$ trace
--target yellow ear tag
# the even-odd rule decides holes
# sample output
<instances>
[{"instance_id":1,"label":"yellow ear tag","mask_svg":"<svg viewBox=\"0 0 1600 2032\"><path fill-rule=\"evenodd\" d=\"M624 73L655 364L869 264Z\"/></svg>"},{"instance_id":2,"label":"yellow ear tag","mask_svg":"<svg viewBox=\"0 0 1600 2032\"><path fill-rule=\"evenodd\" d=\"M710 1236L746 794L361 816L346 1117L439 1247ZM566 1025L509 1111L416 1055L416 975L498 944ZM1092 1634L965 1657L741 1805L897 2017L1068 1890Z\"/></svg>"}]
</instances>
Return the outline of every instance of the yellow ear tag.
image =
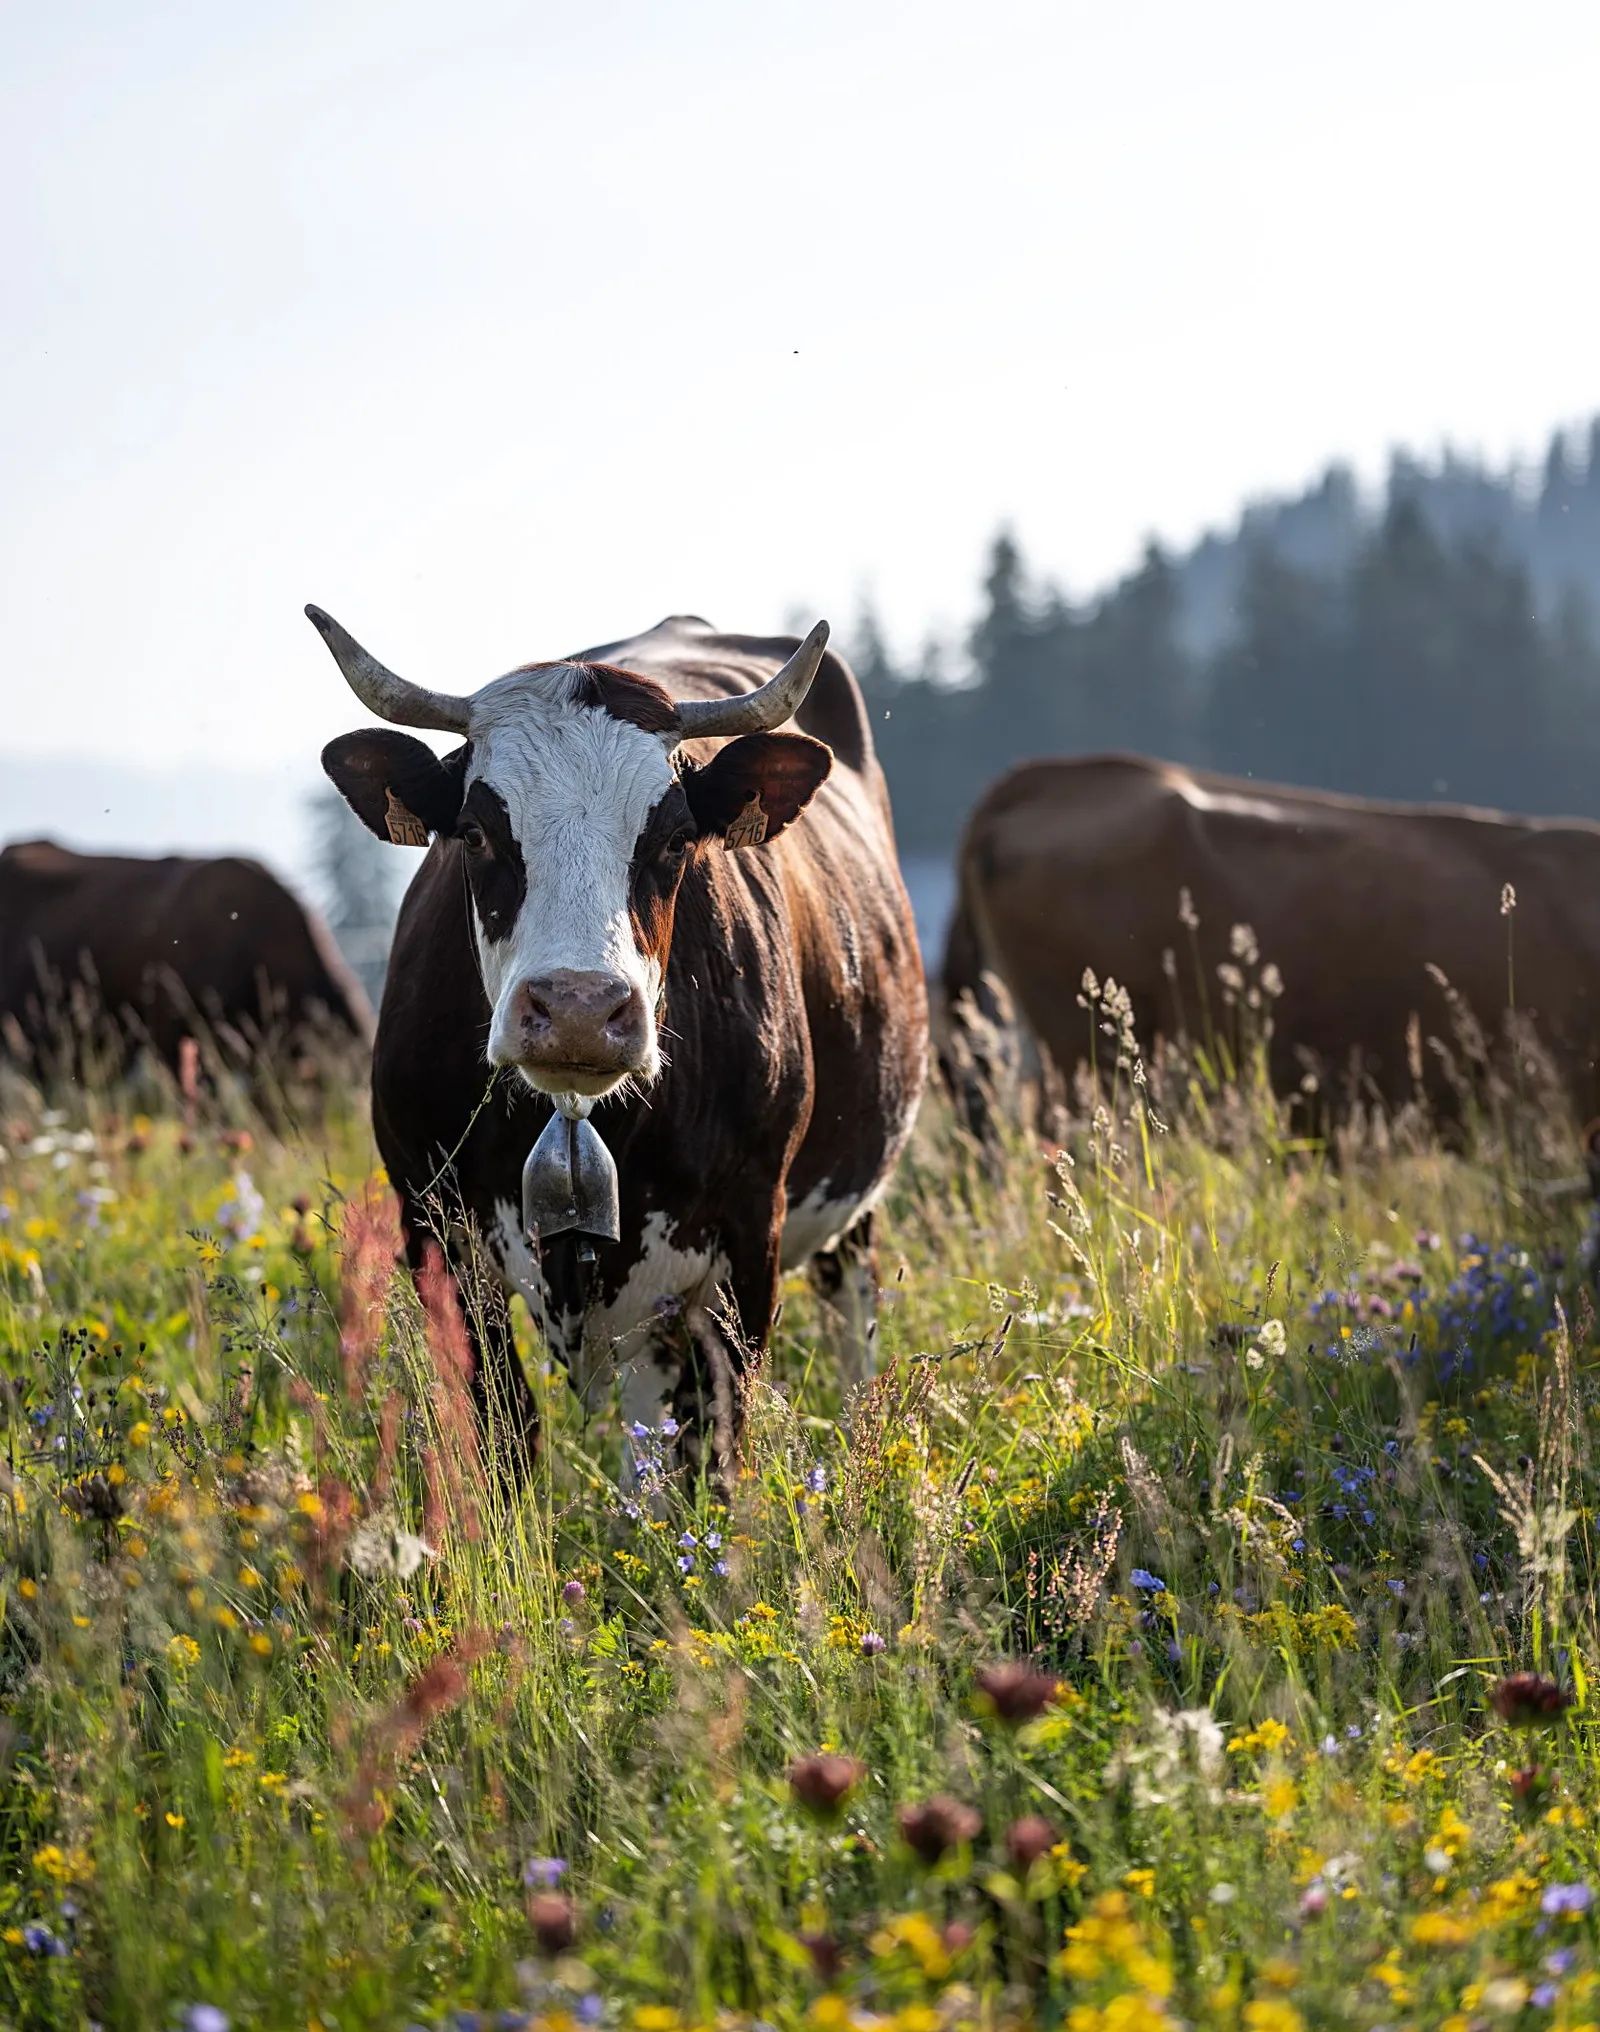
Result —
<instances>
[{"instance_id":1,"label":"yellow ear tag","mask_svg":"<svg viewBox=\"0 0 1600 2032\"><path fill-rule=\"evenodd\" d=\"M755 792L729 825L725 837L725 844L730 850L760 845L767 836L769 819L761 804L759 792Z\"/></svg>"},{"instance_id":2,"label":"yellow ear tag","mask_svg":"<svg viewBox=\"0 0 1600 2032\"><path fill-rule=\"evenodd\" d=\"M395 844L425 848L428 844L428 829L397 797L392 789L386 788L386 825L390 841Z\"/></svg>"}]
</instances>

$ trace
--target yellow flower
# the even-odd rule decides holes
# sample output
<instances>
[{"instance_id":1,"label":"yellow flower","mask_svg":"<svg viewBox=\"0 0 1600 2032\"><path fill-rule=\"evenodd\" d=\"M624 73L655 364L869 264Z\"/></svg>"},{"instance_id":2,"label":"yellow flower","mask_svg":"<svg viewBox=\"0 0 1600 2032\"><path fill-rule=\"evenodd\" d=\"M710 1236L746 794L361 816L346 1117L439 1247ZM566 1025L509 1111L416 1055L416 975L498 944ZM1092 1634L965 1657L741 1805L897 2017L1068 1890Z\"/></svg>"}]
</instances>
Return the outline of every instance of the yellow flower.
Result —
<instances>
[{"instance_id":1,"label":"yellow flower","mask_svg":"<svg viewBox=\"0 0 1600 2032\"><path fill-rule=\"evenodd\" d=\"M1270 1717L1245 1734L1233 1739L1228 1746L1229 1754L1240 1754L1260 1752L1270 1753L1281 1749L1292 1742L1291 1731L1279 1720Z\"/></svg>"},{"instance_id":2,"label":"yellow flower","mask_svg":"<svg viewBox=\"0 0 1600 2032\"><path fill-rule=\"evenodd\" d=\"M270 1638L265 1632L257 1631L250 1636L249 1643L251 1651L260 1657L270 1657L272 1653L272 1643Z\"/></svg>"},{"instance_id":3,"label":"yellow flower","mask_svg":"<svg viewBox=\"0 0 1600 2032\"><path fill-rule=\"evenodd\" d=\"M1294 1782L1286 1777L1280 1777L1269 1784L1264 1790L1263 1801L1266 1812L1276 1819L1292 1812L1298 1800L1298 1793Z\"/></svg>"},{"instance_id":4,"label":"yellow flower","mask_svg":"<svg viewBox=\"0 0 1600 2032\"><path fill-rule=\"evenodd\" d=\"M181 1669L197 1663L200 1657L200 1648L193 1638L180 1634L173 1637L167 1645L167 1655L170 1662Z\"/></svg>"},{"instance_id":5,"label":"yellow flower","mask_svg":"<svg viewBox=\"0 0 1600 2032\"><path fill-rule=\"evenodd\" d=\"M168 1810L164 1816L166 1824L175 1830L182 1829L185 1824L185 1817L181 1814L176 1814Z\"/></svg>"},{"instance_id":6,"label":"yellow flower","mask_svg":"<svg viewBox=\"0 0 1600 2032\"><path fill-rule=\"evenodd\" d=\"M1256 1998L1245 2005L1241 2022L1248 2032L1304 2032L1304 2020L1293 2004L1283 1997Z\"/></svg>"},{"instance_id":7,"label":"yellow flower","mask_svg":"<svg viewBox=\"0 0 1600 2032\"><path fill-rule=\"evenodd\" d=\"M645 2005L636 2007L633 2013L633 2024L637 2032L677 2032L680 2022L678 2012L671 2007L660 2005Z\"/></svg>"},{"instance_id":8,"label":"yellow flower","mask_svg":"<svg viewBox=\"0 0 1600 2032\"><path fill-rule=\"evenodd\" d=\"M1153 1897L1156 1879L1154 1871L1146 1868L1137 1868L1126 1872L1124 1879L1126 1886L1137 1894L1148 1898Z\"/></svg>"},{"instance_id":9,"label":"yellow flower","mask_svg":"<svg viewBox=\"0 0 1600 2032\"><path fill-rule=\"evenodd\" d=\"M246 1564L241 1566L239 1576L241 1584L248 1588L257 1589L263 1585L261 1573L252 1566Z\"/></svg>"},{"instance_id":10,"label":"yellow flower","mask_svg":"<svg viewBox=\"0 0 1600 2032\"><path fill-rule=\"evenodd\" d=\"M35 1582L30 1578L23 1578L18 1585L18 1591L23 1599L31 1602L37 1599L39 1591Z\"/></svg>"},{"instance_id":11,"label":"yellow flower","mask_svg":"<svg viewBox=\"0 0 1600 2032\"><path fill-rule=\"evenodd\" d=\"M299 1513L313 1519L320 1519L324 1513L324 1507L319 1497L310 1491L301 1493L296 1499L295 1508Z\"/></svg>"},{"instance_id":12,"label":"yellow flower","mask_svg":"<svg viewBox=\"0 0 1600 2032\"><path fill-rule=\"evenodd\" d=\"M1425 1912L1412 1921L1410 1930L1411 1938L1420 1946L1445 1949L1452 1949L1466 1945L1473 1936L1473 1928L1466 1922L1450 1914L1441 1912Z\"/></svg>"}]
</instances>

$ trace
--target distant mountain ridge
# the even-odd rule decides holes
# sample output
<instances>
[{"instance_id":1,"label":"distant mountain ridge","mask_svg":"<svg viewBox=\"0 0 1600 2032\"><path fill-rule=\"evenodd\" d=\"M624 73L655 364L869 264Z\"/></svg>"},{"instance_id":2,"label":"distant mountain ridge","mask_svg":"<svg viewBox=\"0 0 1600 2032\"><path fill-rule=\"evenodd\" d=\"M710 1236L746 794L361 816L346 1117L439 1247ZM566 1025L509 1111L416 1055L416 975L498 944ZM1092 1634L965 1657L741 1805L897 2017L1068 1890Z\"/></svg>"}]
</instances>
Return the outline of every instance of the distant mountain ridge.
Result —
<instances>
[{"instance_id":1,"label":"distant mountain ridge","mask_svg":"<svg viewBox=\"0 0 1600 2032\"><path fill-rule=\"evenodd\" d=\"M1207 534L1189 550L1171 555L1178 591L1177 634L1190 655L1208 656L1238 632L1250 554L1265 548L1299 571L1330 580L1346 571L1389 507L1412 502L1440 541L1452 548L1471 542L1490 545L1525 568L1534 594L1536 616L1543 624L1558 624L1564 605L1576 600L1586 609L1591 626L1600 615L1600 423L1600 416L1583 428L1554 432L1541 467L1510 466L1499 471L1448 449L1433 463L1401 451L1393 455L1383 489L1364 495L1349 467L1335 461L1299 494L1265 498L1247 505L1231 530Z\"/></svg>"}]
</instances>

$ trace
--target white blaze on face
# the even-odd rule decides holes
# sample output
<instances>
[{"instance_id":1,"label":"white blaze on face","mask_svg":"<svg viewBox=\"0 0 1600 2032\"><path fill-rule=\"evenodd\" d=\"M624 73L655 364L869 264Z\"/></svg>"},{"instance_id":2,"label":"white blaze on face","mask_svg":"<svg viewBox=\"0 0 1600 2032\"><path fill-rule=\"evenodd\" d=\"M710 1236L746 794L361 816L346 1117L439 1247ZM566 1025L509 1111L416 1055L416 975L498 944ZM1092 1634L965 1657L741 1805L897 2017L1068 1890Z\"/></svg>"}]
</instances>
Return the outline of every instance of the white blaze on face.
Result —
<instances>
[{"instance_id":1,"label":"white blaze on face","mask_svg":"<svg viewBox=\"0 0 1600 2032\"><path fill-rule=\"evenodd\" d=\"M527 894L509 936L488 940L474 910L474 929L492 1015L487 1054L493 1065L516 1063L515 997L524 981L558 970L612 973L641 989L648 1014L647 1052L638 1077L653 1080L660 1066L654 1011L661 983L659 965L638 951L629 910L629 875L635 848L649 814L674 781L669 743L597 707L574 702L579 677L570 665L553 665L499 679L474 697L469 732L473 755L466 782L482 781L503 799L524 864Z\"/></svg>"}]
</instances>

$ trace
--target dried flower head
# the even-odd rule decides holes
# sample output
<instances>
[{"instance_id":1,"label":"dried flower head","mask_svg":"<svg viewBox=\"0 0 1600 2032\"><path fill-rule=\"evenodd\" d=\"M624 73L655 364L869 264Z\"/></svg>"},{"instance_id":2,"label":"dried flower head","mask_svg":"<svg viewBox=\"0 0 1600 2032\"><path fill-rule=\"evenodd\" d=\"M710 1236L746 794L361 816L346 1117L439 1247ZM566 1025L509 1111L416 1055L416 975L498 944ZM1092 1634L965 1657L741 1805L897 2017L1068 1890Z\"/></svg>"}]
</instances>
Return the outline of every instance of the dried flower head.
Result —
<instances>
[{"instance_id":1,"label":"dried flower head","mask_svg":"<svg viewBox=\"0 0 1600 2032\"><path fill-rule=\"evenodd\" d=\"M1513 1727L1549 1726L1559 1721L1573 1702L1574 1696L1551 1680L1533 1672L1521 1672L1497 1680L1487 1691L1486 1702L1501 1719Z\"/></svg>"},{"instance_id":2,"label":"dried flower head","mask_svg":"<svg viewBox=\"0 0 1600 2032\"><path fill-rule=\"evenodd\" d=\"M909 1848L929 1867L936 1865L948 1851L972 1841L981 1830L982 1820L976 1809L948 1795L939 1794L917 1807L901 1807L897 1816L901 1836Z\"/></svg>"},{"instance_id":3,"label":"dried flower head","mask_svg":"<svg viewBox=\"0 0 1600 2032\"><path fill-rule=\"evenodd\" d=\"M566 1952L572 1945L576 1930L575 1910L571 1899L562 1893L545 1891L532 1894L527 1900L527 1916L540 1949L547 1955L554 1956Z\"/></svg>"},{"instance_id":4,"label":"dried flower head","mask_svg":"<svg viewBox=\"0 0 1600 2032\"><path fill-rule=\"evenodd\" d=\"M866 1776L865 1766L858 1760L838 1753L819 1753L796 1761L789 1769L788 1780L792 1795L798 1803L814 1814L826 1818L837 1814L845 1798Z\"/></svg>"},{"instance_id":5,"label":"dried flower head","mask_svg":"<svg viewBox=\"0 0 1600 2032\"><path fill-rule=\"evenodd\" d=\"M1017 1726L1037 1718L1059 1695L1059 1682L1055 1677L1038 1673L1021 1661L1010 1661L978 1670L976 1677L985 1709L1008 1726Z\"/></svg>"},{"instance_id":6,"label":"dried flower head","mask_svg":"<svg viewBox=\"0 0 1600 2032\"><path fill-rule=\"evenodd\" d=\"M1005 1848L1013 1867L1024 1875L1034 1863L1056 1846L1059 1836L1051 1823L1040 1815L1028 1815L1011 1824L1005 1833Z\"/></svg>"}]
</instances>

